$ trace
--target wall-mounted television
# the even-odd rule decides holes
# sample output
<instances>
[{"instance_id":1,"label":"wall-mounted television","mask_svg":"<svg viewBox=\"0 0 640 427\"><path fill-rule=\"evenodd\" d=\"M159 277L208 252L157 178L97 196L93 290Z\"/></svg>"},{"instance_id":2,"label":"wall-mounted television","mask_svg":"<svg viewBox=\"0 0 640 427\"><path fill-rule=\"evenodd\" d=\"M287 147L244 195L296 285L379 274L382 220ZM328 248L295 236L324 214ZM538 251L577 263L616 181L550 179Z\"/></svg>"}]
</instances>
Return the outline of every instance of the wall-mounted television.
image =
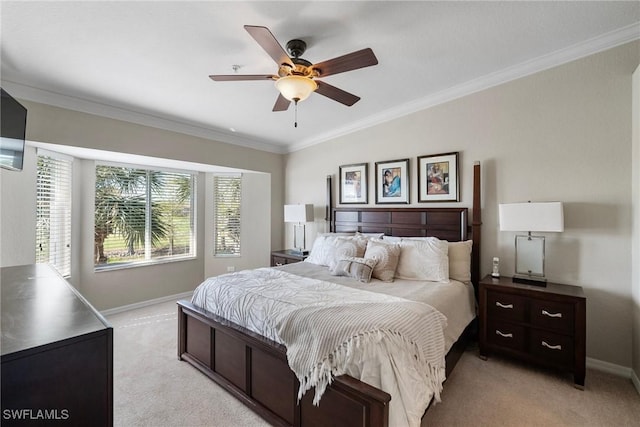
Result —
<instances>
[{"instance_id":1,"label":"wall-mounted television","mask_svg":"<svg viewBox=\"0 0 640 427\"><path fill-rule=\"evenodd\" d=\"M0 112L0 167L12 170L22 170L23 164L27 112L26 108L17 101L3 89L0 88L1 95Z\"/></svg>"}]
</instances>

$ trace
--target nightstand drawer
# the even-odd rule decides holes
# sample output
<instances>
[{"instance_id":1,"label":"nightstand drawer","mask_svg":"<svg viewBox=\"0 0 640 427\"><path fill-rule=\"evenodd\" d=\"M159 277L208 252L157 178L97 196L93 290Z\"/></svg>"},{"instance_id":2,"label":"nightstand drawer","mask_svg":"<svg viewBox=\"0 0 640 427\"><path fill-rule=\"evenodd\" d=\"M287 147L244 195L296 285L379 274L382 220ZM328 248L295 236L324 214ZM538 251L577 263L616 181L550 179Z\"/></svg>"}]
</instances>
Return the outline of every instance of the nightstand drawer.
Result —
<instances>
[{"instance_id":1,"label":"nightstand drawer","mask_svg":"<svg viewBox=\"0 0 640 427\"><path fill-rule=\"evenodd\" d=\"M524 350L525 342L525 328L521 326L511 324L507 322L494 321L490 321L488 326L489 328L487 332L489 342L494 345L520 351Z\"/></svg>"},{"instance_id":2,"label":"nightstand drawer","mask_svg":"<svg viewBox=\"0 0 640 427\"><path fill-rule=\"evenodd\" d=\"M487 307L490 318L498 318L511 320L521 322L525 320L525 299L517 295L492 291L489 291L487 299L488 307Z\"/></svg>"},{"instance_id":3,"label":"nightstand drawer","mask_svg":"<svg viewBox=\"0 0 640 427\"><path fill-rule=\"evenodd\" d=\"M573 304L553 301L546 301L535 299L531 299L531 325L547 329L551 329L570 334L573 332L574 324L574 311Z\"/></svg>"},{"instance_id":4,"label":"nightstand drawer","mask_svg":"<svg viewBox=\"0 0 640 427\"><path fill-rule=\"evenodd\" d=\"M559 364L566 366L571 365L574 353L573 341L571 337L553 333L546 331L532 330L530 338L530 348L531 354L542 357L547 361Z\"/></svg>"}]
</instances>

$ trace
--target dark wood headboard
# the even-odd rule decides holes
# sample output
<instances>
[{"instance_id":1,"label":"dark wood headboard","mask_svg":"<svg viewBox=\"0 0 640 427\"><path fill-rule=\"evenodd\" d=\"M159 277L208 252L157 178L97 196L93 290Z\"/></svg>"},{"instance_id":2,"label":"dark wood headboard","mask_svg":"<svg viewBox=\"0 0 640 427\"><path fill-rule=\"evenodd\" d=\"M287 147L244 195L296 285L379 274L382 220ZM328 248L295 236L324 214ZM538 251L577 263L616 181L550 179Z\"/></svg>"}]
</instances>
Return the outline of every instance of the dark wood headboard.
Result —
<instances>
[{"instance_id":1,"label":"dark wood headboard","mask_svg":"<svg viewBox=\"0 0 640 427\"><path fill-rule=\"evenodd\" d=\"M330 231L337 232L383 233L388 236L409 237L436 237L442 240L455 241L473 240L471 278L477 293L477 289L480 278L480 240L481 236L480 187L480 164L476 162L474 166L473 217L470 225L468 208L445 208L423 207L410 208L388 207L373 208L369 207L332 207L330 214ZM328 189L328 203L332 203L331 193Z\"/></svg>"},{"instance_id":2,"label":"dark wood headboard","mask_svg":"<svg viewBox=\"0 0 640 427\"><path fill-rule=\"evenodd\" d=\"M332 216L331 231L339 232L383 233L388 236L409 237L436 237L443 240L454 241L467 240L468 232L468 208L462 208L345 208L333 208Z\"/></svg>"}]
</instances>

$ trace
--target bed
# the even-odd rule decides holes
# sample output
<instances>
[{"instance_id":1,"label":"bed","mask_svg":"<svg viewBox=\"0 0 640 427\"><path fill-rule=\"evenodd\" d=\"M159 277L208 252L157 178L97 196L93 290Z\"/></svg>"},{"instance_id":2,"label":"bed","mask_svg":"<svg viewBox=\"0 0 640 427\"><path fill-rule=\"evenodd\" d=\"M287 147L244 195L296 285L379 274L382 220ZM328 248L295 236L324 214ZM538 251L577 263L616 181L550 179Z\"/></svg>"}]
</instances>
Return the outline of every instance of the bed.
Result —
<instances>
[{"instance_id":1,"label":"bed","mask_svg":"<svg viewBox=\"0 0 640 427\"><path fill-rule=\"evenodd\" d=\"M203 297L199 299L195 293L193 301L178 301L178 357L197 368L273 425L282 426L381 426L395 425L390 419L391 394L347 374L336 376L323 392L320 401L313 403L318 390L310 389L299 399L300 382L288 362L286 345L274 336L255 328L250 324L241 327L242 322L232 315L217 315L204 308ZM477 163L474 167L474 194L473 219L469 228L469 213L467 208L384 208L352 207L328 208L332 237L355 233L369 238L376 234L382 234L389 239L434 237L449 242L464 242L473 239L473 247L470 259L470 300L474 303L474 289L479 279L480 207L480 167ZM458 326L445 329L446 341L446 376L450 373L461 354L473 329L473 317L454 321L451 312L446 315ZM304 262L277 269L257 269L267 277L306 277L308 281L316 280L322 284L341 280L327 277L327 268L319 268L313 263ZM404 288L400 279L389 297L421 301L411 296L410 285ZM382 293L389 287L373 281L365 286L365 292ZM360 301L379 308L377 297L371 296L373 300ZM286 315L282 319L300 319ZM325 288L321 288L320 297Z\"/></svg>"}]
</instances>

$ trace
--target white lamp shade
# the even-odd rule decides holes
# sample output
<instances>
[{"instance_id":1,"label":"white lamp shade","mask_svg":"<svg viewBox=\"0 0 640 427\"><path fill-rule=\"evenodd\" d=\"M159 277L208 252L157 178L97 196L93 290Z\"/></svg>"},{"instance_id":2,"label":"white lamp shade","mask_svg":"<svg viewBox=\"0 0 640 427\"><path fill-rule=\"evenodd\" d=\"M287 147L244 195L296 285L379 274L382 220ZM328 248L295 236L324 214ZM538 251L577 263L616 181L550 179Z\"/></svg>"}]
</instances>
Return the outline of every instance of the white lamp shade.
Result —
<instances>
[{"instance_id":1,"label":"white lamp shade","mask_svg":"<svg viewBox=\"0 0 640 427\"><path fill-rule=\"evenodd\" d=\"M561 202L540 202L530 203L520 203L500 204L499 209L500 231L552 232L560 232L564 231L564 225L563 206Z\"/></svg>"},{"instance_id":2,"label":"white lamp shade","mask_svg":"<svg viewBox=\"0 0 640 427\"><path fill-rule=\"evenodd\" d=\"M293 222L300 223L313 221L314 217L313 208L313 204L298 204L294 205L284 205L284 222Z\"/></svg>"},{"instance_id":3,"label":"white lamp shade","mask_svg":"<svg viewBox=\"0 0 640 427\"><path fill-rule=\"evenodd\" d=\"M309 97L311 93L317 89L317 83L311 79L307 77L296 75L291 75L280 78L275 83L275 85L284 98L290 101L302 101Z\"/></svg>"}]
</instances>

